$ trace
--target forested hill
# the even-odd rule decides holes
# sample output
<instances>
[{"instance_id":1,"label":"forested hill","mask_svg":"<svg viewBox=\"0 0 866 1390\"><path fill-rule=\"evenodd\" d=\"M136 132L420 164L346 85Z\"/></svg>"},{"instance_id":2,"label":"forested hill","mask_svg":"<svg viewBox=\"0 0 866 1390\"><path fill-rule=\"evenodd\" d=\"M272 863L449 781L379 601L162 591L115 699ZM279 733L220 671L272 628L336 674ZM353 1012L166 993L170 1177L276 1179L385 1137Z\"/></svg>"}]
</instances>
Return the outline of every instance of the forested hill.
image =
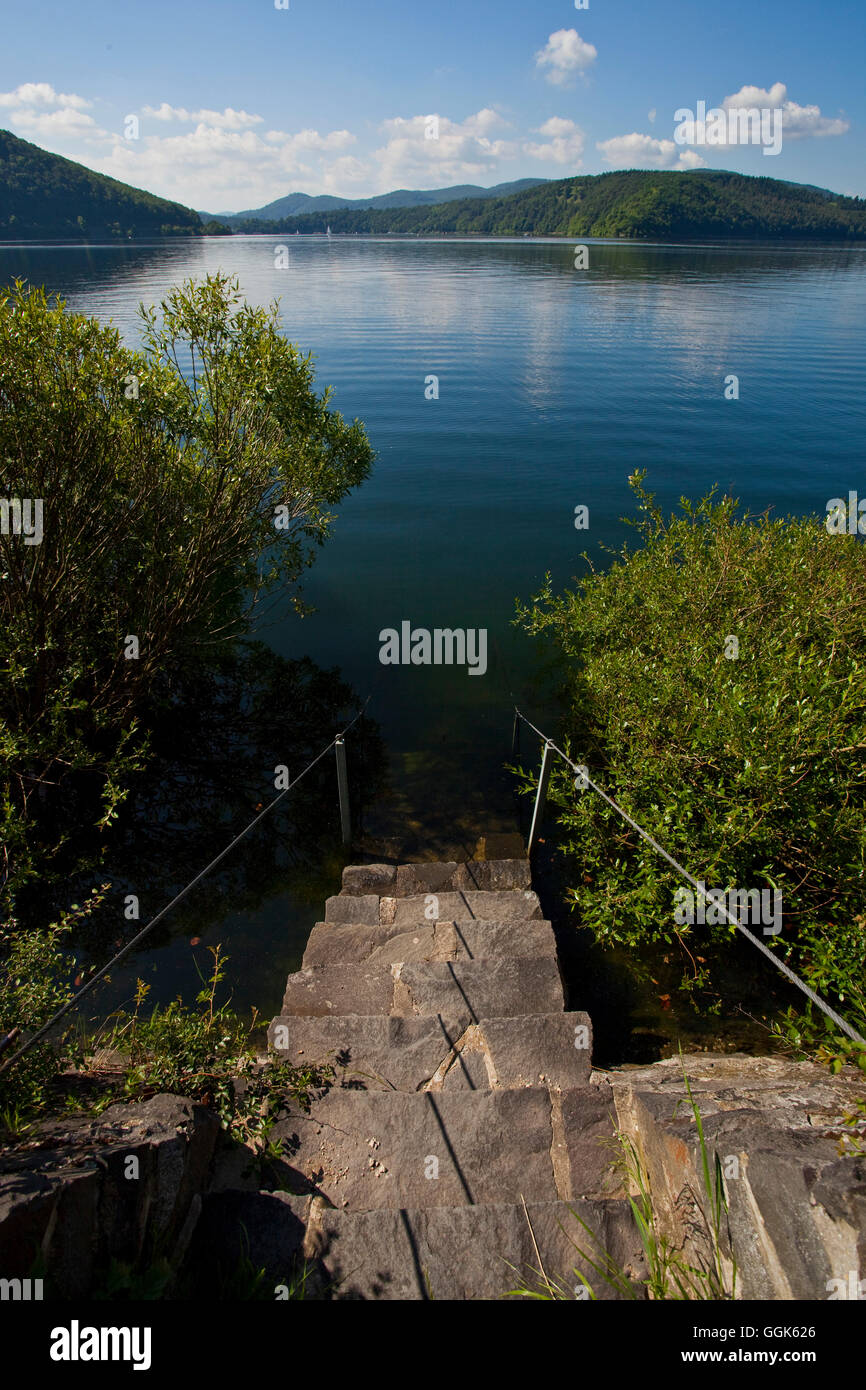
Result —
<instances>
[{"instance_id":1,"label":"forested hill","mask_svg":"<svg viewBox=\"0 0 866 1390\"><path fill-rule=\"evenodd\" d=\"M204 228L198 213L179 204L165 200L92 171L75 162L46 151L0 129L0 237L31 237L122 238L141 236L200 235Z\"/></svg>"},{"instance_id":2,"label":"forested hill","mask_svg":"<svg viewBox=\"0 0 866 1390\"><path fill-rule=\"evenodd\" d=\"M450 234L618 237L642 239L761 238L866 239L866 201L765 177L753 177L722 171L661 172L632 170L554 181L502 198L468 199L430 207L377 209L342 209L267 222L235 223L234 231L322 233L329 224L334 233L401 233L423 235Z\"/></svg>"}]
</instances>

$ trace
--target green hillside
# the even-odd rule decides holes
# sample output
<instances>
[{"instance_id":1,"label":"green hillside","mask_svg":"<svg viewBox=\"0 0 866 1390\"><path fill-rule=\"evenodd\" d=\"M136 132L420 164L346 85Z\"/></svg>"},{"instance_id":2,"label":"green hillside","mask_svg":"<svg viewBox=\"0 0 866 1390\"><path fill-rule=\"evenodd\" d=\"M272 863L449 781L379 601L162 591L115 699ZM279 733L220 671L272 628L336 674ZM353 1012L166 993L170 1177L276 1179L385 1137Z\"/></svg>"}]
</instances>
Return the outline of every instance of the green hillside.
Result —
<instances>
[{"instance_id":1,"label":"green hillside","mask_svg":"<svg viewBox=\"0 0 866 1390\"><path fill-rule=\"evenodd\" d=\"M461 200L431 207L379 209L345 209L235 227L235 231L322 232L329 223L334 233L373 233L577 236L645 239L780 238L866 240L866 201L774 179L719 171L665 172L631 170L551 182L505 197Z\"/></svg>"},{"instance_id":2,"label":"green hillside","mask_svg":"<svg viewBox=\"0 0 866 1390\"><path fill-rule=\"evenodd\" d=\"M120 238L150 236L200 235L204 229L197 212L89 170L75 162L51 153L0 129L0 237L33 237Z\"/></svg>"}]
</instances>

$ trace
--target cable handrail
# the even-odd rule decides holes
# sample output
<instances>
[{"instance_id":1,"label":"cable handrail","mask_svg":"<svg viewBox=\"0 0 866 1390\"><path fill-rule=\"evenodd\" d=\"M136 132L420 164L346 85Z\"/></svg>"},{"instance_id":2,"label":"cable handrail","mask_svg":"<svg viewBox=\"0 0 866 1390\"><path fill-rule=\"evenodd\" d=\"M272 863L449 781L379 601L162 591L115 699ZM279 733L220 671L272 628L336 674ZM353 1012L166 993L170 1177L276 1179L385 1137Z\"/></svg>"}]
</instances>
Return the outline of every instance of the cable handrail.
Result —
<instances>
[{"instance_id":1,"label":"cable handrail","mask_svg":"<svg viewBox=\"0 0 866 1390\"><path fill-rule=\"evenodd\" d=\"M332 748L336 748L364 712L371 697L370 695L346 727L331 740L294 780L289 782L279 793L242 831L127 943L63 1005L14 1053L0 1064L0 1077L54 1027L57 1022L79 1004L80 1000L96 986L117 963L130 953L169 912L232 851L261 820L265 818ZM344 777L340 777L341 814L345 833ZM7 1046L21 1031L14 1029L4 1040Z\"/></svg>"},{"instance_id":2,"label":"cable handrail","mask_svg":"<svg viewBox=\"0 0 866 1390\"><path fill-rule=\"evenodd\" d=\"M773 952L757 937L723 904L709 897L705 887L695 878L596 783L588 774L585 765L578 765L551 739L540 730L514 705L515 714L545 742L545 750L552 749L615 811L636 830L639 835L700 893L704 900L715 907L794 984L851 1040L866 1047L866 1039L849 1024L782 960L780 956ZM539 792L546 790L539 779ZM540 797L536 802L536 811L540 810Z\"/></svg>"}]
</instances>

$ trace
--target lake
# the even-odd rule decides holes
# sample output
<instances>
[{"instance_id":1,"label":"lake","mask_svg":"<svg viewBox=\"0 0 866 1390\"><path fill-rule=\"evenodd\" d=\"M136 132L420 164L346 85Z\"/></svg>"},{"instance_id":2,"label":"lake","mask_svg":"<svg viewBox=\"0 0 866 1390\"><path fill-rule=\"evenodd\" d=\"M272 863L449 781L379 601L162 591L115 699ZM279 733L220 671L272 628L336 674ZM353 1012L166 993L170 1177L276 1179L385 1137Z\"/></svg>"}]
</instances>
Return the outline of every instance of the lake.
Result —
<instances>
[{"instance_id":1,"label":"lake","mask_svg":"<svg viewBox=\"0 0 866 1390\"><path fill-rule=\"evenodd\" d=\"M620 545L630 534L619 518L635 515L627 477L641 467L665 509L718 485L755 511L824 515L828 499L863 486L861 460L866 416L866 247L750 245L686 246L589 242L589 268L577 270L571 241L249 236L164 244L0 246L0 282L19 274L62 294L71 308L114 322L131 344L137 340L136 306L156 302L178 281L220 269L236 274L247 300L262 304L279 297L284 332L316 358L318 386L334 386L333 407L363 420L378 456L370 480L342 505L331 538L305 579L304 596L317 610L305 620L280 612L262 635L280 654L338 668L377 721L388 750L390 793L370 809L367 828L392 852L470 853L479 838L517 829L507 761L515 701L544 729L554 719L540 655L513 625L515 598L534 595L548 570L559 588L583 570L582 552ZM250 910L217 915L203 941L222 941L234 956L235 1001L272 1013L318 912L312 895L275 893ZM382 666L378 633L408 620L416 627L487 629L488 670L475 678L463 667ZM106 998L127 997L131 980L146 969L157 999L197 985L181 911L175 937L119 973ZM315 891L337 890L338 864L321 865ZM574 529L577 506L589 508L589 530ZM725 399L725 378L739 379L739 400ZM274 247L288 245L288 265L278 270Z\"/></svg>"}]
</instances>

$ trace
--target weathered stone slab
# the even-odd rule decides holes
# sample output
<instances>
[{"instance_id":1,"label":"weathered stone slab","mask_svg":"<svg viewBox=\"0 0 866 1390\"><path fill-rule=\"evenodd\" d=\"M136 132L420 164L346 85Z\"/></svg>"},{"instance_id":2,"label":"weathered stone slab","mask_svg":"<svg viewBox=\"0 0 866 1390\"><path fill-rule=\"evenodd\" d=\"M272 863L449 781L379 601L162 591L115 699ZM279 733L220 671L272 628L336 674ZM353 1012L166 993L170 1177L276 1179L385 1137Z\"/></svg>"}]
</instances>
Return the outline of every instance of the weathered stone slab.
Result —
<instances>
[{"instance_id":1,"label":"weathered stone slab","mask_svg":"<svg viewBox=\"0 0 866 1390\"><path fill-rule=\"evenodd\" d=\"M336 1064L338 1085L350 1086L356 1089L414 1091L421 1089L454 1054L454 1046L466 1032L461 1022L437 1017L346 1016L282 1017L273 1020L268 1033L269 1043L293 1065L327 1062ZM285 1040L284 1049L276 1045Z\"/></svg>"},{"instance_id":2,"label":"weathered stone slab","mask_svg":"<svg viewBox=\"0 0 866 1390\"><path fill-rule=\"evenodd\" d=\"M582 1012L522 1016L514 1019L491 1017L484 1018L478 1029L490 1056L495 1086L506 1088L541 1084L560 1089L578 1088L588 1084L591 1070L592 1029L589 1016Z\"/></svg>"},{"instance_id":3,"label":"weathered stone slab","mask_svg":"<svg viewBox=\"0 0 866 1390\"><path fill-rule=\"evenodd\" d=\"M527 891L531 885L531 872L529 861L525 859L504 860L475 860L463 862L419 863L400 865L397 871L394 888L379 890L400 897L460 891Z\"/></svg>"},{"instance_id":4,"label":"weathered stone slab","mask_svg":"<svg viewBox=\"0 0 866 1390\"><path fill-rule=\"evenodd\" d=\"M568 1199L623 1196L622 1179L615 1165L622 1154L615 1141L616 1113L611 1087L607 1082L594 1078L594 1084L575 1089L552 1092L554 1142L553 1155L560 1195Z\"/></svg>"},{"instance_id":5,"label":"weathered stone slab","mask_svg":"<svg viewBox=\"0 0 866 1390\"><path fill-rule=\"evenodd\" d=\"M292 1166L335 1206L363 1210L420 1206L448 1206L486 1202L559 1199L551 1156L551 1107L549 1093L542 1088L516 1090L408 1093L333 1090L314 1105L313 1112L277 1123L272 1137L285 1140Z\"/></svg>"},{"instance_id":6,"label":"weathered stone slab","mask_svg":"<svg viewBox=\"0 0 866 1390\"><path fill-rule=\"evenodd\" d=\"M492 892L467 890L459 892L442 892L428 895L381 899L379 921L384 922L393 921L398 925L418 923L430 919L433 914L440 919L461 922L476 919L512 922L543 919L541 909L536 893L528 890L521 892ZM432 904L430 898L437 899Z\"/></svg>"},{"instance_id":7,"label":"weathered stone slab","mask_svg":"<svg viewBox=\"0 0 866 1390\"><path fill-rule=\"evenodd\" d=\"M455 923L439 920L423 922L410 927L325 923L317 924L310 935L302 964L305 969L315 965L348 963L356 961L388 967L401 961L436 962L463 959L484 959L494 956L531 957L556 955L556 944L551 925L546 922L498 922L474 921Z\"/></svg>"},{"instance_id":8,"label":"weathered stone slab","mask_svg":"<svg viewBox=\"0 0 866 1390\"><path fill-rule=\"evenodd\" d=\"M284 1058L296 1066L326 1062L336 1066L336 1085L372 1090L504 1089L543 1085L569 1090L589 1084L590 1048L574 1044L592 1036L587 1014L554 1014L511 1019L489 1018L464 1027L465 1020L428 1016L364 1016L280 1017L273 1020L268 1033L269 1044Z\"/></svg>"},{"instance_id":9,"label":"weathered stone slab","mask_svg":"<svg viewBox=\"0 0 866 1390\"><path fill-rule=\"evenodd\" d=\"M315 966L294 973L288 976L281 1013L285 1015L318 1016L348 1014L390 1014L393 1006L394 982L390 970L379 966L366 967L362 964L351 964Z\"/></svg>"},{"instance_id":10,"label":"weathered stone slab","mask_svg":"<svg viewBox=\"0 0 866 1390\"><path fill-rule=\"evenodd\" d=\"M400 1015L423 1014L441 1014L474 1022L487 1017L517 1018L521 1014L546 1014L564 1010L564 996L557 960L550 957L520 960L496 957L488 960L422 964L408 963L394 967L395 981L392 1011Z\"/></svg>"},{"instance_id":11,"label":"weathered stone slab","mask_svg":"<svg viewBox=\"0 0 866 1390\"><path fill-rule=\"evenodd\" d=\"M531 888L531 869L527 858L513 859L472 860L463 862L449 861L418 862L397 866L388 864L351 865L342 870L342 895L383 895L401 897L465 890L478 891L522 891Z\"/></svg>"},{"instance_id":12,"label":"weathered stone slab","mask_svg":"<svg viewBox=\"0 0 866 1390\"><path fill-rule=\"evenodd\" d=\"M395 885L391 891L393 896L402 897L423 895L434 893L454 891L456 886L455 879L459 866L456 861L443 861L441 862L426 862L400 865L397 870Z\"/></svg>"},{"instance_id":13,"label":"weathered stone slab","mask_svg":"<svg viewBox=\"0 0 866 1390\"><path fill-rule=\"evenodd\" d=\"M550 957L518 959L497 956L486 960L466 960L396 964L391 967L362 963L315 965L288 976L282 1010L283 1015L314 1016L349 1014L440 1015L460 1021L463 1027L484 1017L517 1017L523 1012L552 1013L564 1010L563 989L556 958Z\"/></svg>"},{"instance_id":14,"label":"weathered stone slab","mask_svg":"<svg viewBox=\"0 0 866 1390\"><path fill-rule=\"evenodd\" d=\"M387 864L349 865L342 870L342 895L393 894L397 875L397 866Z\"/></svg>"},{"instance_id":15,"label":"weathered stone slab","mask_svg":"<svg viewBox=\"0 0 866 1390\"><path fill-rule=\"evenodd\" d=\"M379 896L371 893L361 895L340 895L329 897L325 905L325 920L329 922L375 924L379 923Z\"/></svg>"},{"instance_id":16,"label":"weathered stone slab","mask_svg":"<svg viewBox=\"0 0 866 1390\"><path fill-rule=\"evenodd\" d=\"M462 1301L497 1300L521 1285L538 1292L545 1289L538 1262L563 1298L576 1298L582 1286L575 1272L576 1266L584 1274L600 1302L622 1297L596 1274L574 1245L596 1258L603 1247L634 1282L644 1274L644 1263L639 1239L626 1201L518 1204L493 1203L482 1206L433 1207L362 1213L332 1210L317 1201L313 1205L305 1247L308 1258L319 1260L326 1297L338 1300ZM595 1245L574 1214L598 1237Z\"/></svg>"},{"instance_id":17,"label":"weathered stone slab","mask_svg":"<svg viewBox=\"0 0 866 1390\"><path fill-rule=\"evenodd\" d=\"M520 892L467 890L457 892L443 891L400 897L394 895L342 894L327 898L325 908L325 921L329 923L356 923L372 925L412 925L434 920L464 921L478 919L515 922L542 919L542 914L537 895L528 889Z\"/></svg>"},{"instance_id":18,"label":"weathered stone slab","mask_svg":"<svg viewBox=\"0 0 866 1390\"><path fill-rule=\"evenodd\" d=\"M531 889L531 868L528 858L495 860L467 861L459 865L454 879L454 888L459 891L473 890L478 891L525 891Z\"/></svg>"}]
</instances>

